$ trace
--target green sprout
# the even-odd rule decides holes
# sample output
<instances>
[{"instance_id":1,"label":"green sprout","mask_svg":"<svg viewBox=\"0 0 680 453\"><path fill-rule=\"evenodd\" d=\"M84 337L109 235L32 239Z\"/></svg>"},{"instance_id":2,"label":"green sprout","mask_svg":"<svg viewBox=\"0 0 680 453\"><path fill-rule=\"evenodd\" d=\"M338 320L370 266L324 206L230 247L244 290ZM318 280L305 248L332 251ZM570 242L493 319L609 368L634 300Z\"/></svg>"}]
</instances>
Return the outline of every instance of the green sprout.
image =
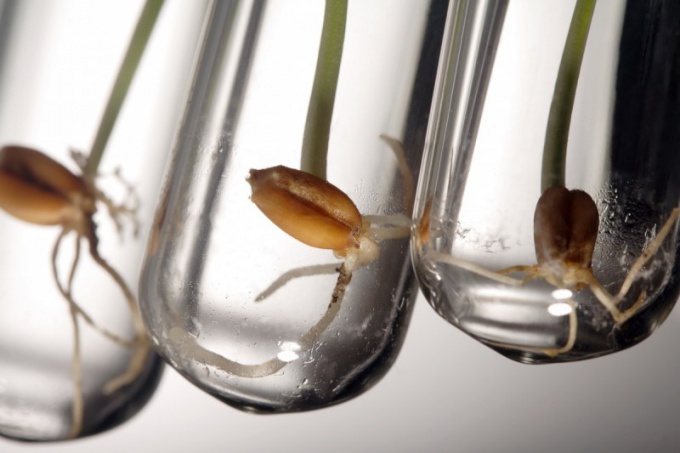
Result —
<instances>
[{"instance_id":1,"label":"green sprout","mask_svg":"<svg viewBox=\"0 0 680 453\"><path fill-rule=\"evenodd\" d=\"M301 170L315 175L326 180L327 157L330 129L343 49L347 14L347 0L326 0L325 12L315 75L308 109L301 154Z\"/></svg>"},{"instance_id":2,"label":"green sprout","mask_svg":"<svg viewBox=\"0 0 680 453\"><path fill-rule=\"evenodd\" d=\"M572 113L580 70L596 0L578 0L575 7L567 37L557 77L546 130L542 168L541 192L552 186L565 186L566 158L567 146Z\"/></svg>"},{"instance_id":3,"label":"green sprout","mask_svg":"<svg viewBox=\"0 0 680 453\"><path fill-rule=\"evenodd\" d=\"M95 175L105 150L107 144L125 99L147 43L153 30L164 0L147 0L143 9L120 68L103 115L88 158L86 175Z\"/></svg>"}]
</instances>

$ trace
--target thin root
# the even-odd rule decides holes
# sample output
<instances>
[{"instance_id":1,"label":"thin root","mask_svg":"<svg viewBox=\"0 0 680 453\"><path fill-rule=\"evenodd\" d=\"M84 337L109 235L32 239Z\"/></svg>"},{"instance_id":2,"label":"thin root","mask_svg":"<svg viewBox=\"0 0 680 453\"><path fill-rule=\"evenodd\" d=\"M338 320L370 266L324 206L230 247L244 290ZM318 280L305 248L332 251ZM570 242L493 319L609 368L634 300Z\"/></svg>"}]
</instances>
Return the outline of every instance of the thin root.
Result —
<instances>
[{"instance_id":1,"label":"thin root","mask_svg":"<svg viewBox=\"0 0 680 453\"><path fill-rule=\"evenodd\" d=\"M663 243L668 234L680 215L680 208L675 208L659 232L654 239L645 249L632 266L617 295L616 300L617 306L625 297L625 296L634 282L638 274L647 263L657 252Z\"/></svg>"},{"instance_id":2,"label":"thin root","mask_svg":"<svg viewBox=\"0 0 680 453\"><path fill-rule=\"evenodd\" d=\"M381 134L380 138L388 144L392 150L397 160L400 173L402 178L404 199L405 212L410 216L413 209L415 194L415 184L413 175L407 161L403 145L399 140L385 134Z\"/></svg>"},{"instance_id":3,"label":"thin root","mask_svg":"<svg viewBox=\"0 0 680 453\"><path fill-rule=\"evenodd\" d=\"M106 396L114 393L120 389L133 383L140 375L145 365L151 346L150 342L147 341L143 343L135 346L133 354L127 369L124 373L109 380L103 387L103 392Z\"/></svg>"},{"instance_id":4,"label":"thin root","mask_svg":"<svg viewBox=\"0 0 680 453\"><path fill-rule=\"evenodd\" d=\"M120 346L136 349L126 371L105 384L102 392L109 394L133 382L142 372L150 347L150 343L147 338L141 321L141 317L133 295L119 274L101 258L91 244L90 251L93 258L112 278L121 289L124 294L130 308L136 333L135 340L127 340L99 325L75 300L73 296L73 285L80 260L80 235L76 235L74 257L70 267L66 287L62 285L57 266L57 260L62 241L70 231L64 228L60 233L54 245L51 258L51 266L54 280L60 293L66 301L69 307L74 340L72 364L74 384L74 394L73 398L71 438L78 437L83 429L84 418L84 396L80 331L77 317L81 316L85 322L102 335Z\"/></svg>"},{"instance_id":5,"label":"thin root","mask_svg":"<svg viewBox=\"0 0 680 453\"><path fill-rule=\"evenodd\" d=\"M318 336L328 328L339 312L347 288L352 278L352 273L343 265L339 270L337 283L333 291L329 305L325 314L305 335L300 338L300 343L302 348L306 349L310 348Z\"/></svg>"},{"instance_id":6,"label":"thin root","mask_svg":"<svg viewBox=\"0 0 680 453\"><path fill-rule=\"evenodd\" d=\"M133 225L132 237L137 237L139 233L140 223L137 214L140 205L140 201L134 189L135 188L121 178L118 171L115 174L126 189L127 193L126 200L122 203L116 203L101 191L96 190L96 199L104 204L107 209L108 213L114 224L118 233L122 236L123 230L123 217L127 217Z\"/></svg>"},{"instance_id":7,"label":"thin root","mask_svg":"<svg viewBox=\"0 0 680 453\"><path fill-rule=\"evenodd\" d=\"M82 430L83 425L84 405L84 395L82 373L80 342L80 335L77 317L79 310L70 293L71 291L70 285L74 274L78 258L77 252L71 267L69 279L69 288L64 288L60 281L56 265L56 261L61 242L68 232L63 230L58 237L53 248L52 257L52 270L54 279L60 292L66 300L69 305L69 311L73 334L73 350L72 369L74 384L74 390L72 410L72 422L69 437L74 438L78 436ZM80 251L77 246L76 252Z\"/></svg>"},{"instance_id":8,"label":"thin root","mask_svg":"<svg viewBox=\"0 0 680 453\"><path fill-rule=\"evenodd\" d=\"M128 340L108 330L96 322L83 307L78 304L73 297L72 290L72 286L80 255L80 246L79 237L76 238L76 243L74 259L69 274L67 289L62 286L60 282L56 266L56 262L61 242L68 232L64 230L58 238L53 249L52 260L52 273L58 288L60 292L70 306L90 327L103 336L117 344L124 347L133 347L137 344L137 340Z\"/></svg>"},{"instance_id":9,"label":"thin root","mask_svg":"<svg viewBox=\"0 0 680 453\"><path fill-rule=\"evenodd\" d=\"M298 278L320 275L328 275L333 274L339 271L338 264L327 264L323 265L314 265L301 267L289 270L280 276L256 297L255 301L260 302L270 297L289 282Z\"/></svg>"},{"instance_id":10,"label":"thin root","mask_svg":"<svg viewBox=\"0 0 680 453\"><path fill-rule=\"evenodd\" d=\"M73 343L73 356L72 365L74 384L74 393L72 409L72 422L69 438L75 438L79 436L83 428L84 412L84 394L82 374L81 352L80 345L80 335L77 317L77 313L72 304L69 310L72 325L74 342Z\"/></svg>"},{"instance_id":11,"label":"thin root","mask_svg":"<svg viewBox=\"0 0 680 453\"><path fill-rule=\"evenodd\" d=\"M104 388L105 393L109 393L117 389L134 381L142 373L145 362L145 358L148 354L150 347L150 343L146 334L140 312L133 294L119 273L106 262L99 254L96 248L96 242L90 241L90 254L95 261L114 281L123 293L129 308L134 328L136 333L135 340L135 351L126 371L121 375L113 379L106 384Z\"/></svg>"},{"instance_id":12,"label":"thin root","mask_svg":"<svg viewBox=\"0 0 680 453\"><path fill-rule=\"evenodd\" d=\"M520 280L492 271L487 270L483 267L464 260L458 259L450 255L434 252L428 252L429 258L436 262L452 265L498 282L509 285L520 287L524 285L524 280Z\"/></svg>"}]
</instances>

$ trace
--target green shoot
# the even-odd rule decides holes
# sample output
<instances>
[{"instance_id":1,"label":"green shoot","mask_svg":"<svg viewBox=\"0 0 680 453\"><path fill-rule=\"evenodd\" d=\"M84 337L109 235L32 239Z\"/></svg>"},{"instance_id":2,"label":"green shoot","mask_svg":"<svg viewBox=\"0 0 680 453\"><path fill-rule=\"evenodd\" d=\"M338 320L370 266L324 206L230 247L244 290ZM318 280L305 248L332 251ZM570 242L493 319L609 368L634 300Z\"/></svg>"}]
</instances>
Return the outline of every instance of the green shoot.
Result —
<instances>
[{"instance_id":1,"label":"green shoot","mask_svg":"<svg viewBox=\"0 0 680 453\"><path fill-rule=\"evenodd\" d=\"M560 64L546 130L542 168L541 192L552 186L565 186L566 160L567 145L574 101L582 61L595 5L596 0L578 0L575 7Z\"/></svg>"},{"instance_id":2,"label":"green shoot","mask_svg":"<svg viewBox=\"0 0 680 453\"><path fill-rule=\"evenodd\" d=\"M326 180L327 157L330 129L338 81L340 65L342 57L347 13L347 0L326 0L325 12L315 75L307 115L301 154L301 170L315 175Z\"/></svg>"},{"instance_id":3,"label":"green shoot","mask_svg":"<svg viewBox=\"0 0 680 453\"><path fill-rule=\"evenodd\" d=\"M143 53L155 24L164 0L147 0L137 24L113 87L88 158L86 176L93 179L99 165L120 111Z\"/></svg>"}]
</instances>

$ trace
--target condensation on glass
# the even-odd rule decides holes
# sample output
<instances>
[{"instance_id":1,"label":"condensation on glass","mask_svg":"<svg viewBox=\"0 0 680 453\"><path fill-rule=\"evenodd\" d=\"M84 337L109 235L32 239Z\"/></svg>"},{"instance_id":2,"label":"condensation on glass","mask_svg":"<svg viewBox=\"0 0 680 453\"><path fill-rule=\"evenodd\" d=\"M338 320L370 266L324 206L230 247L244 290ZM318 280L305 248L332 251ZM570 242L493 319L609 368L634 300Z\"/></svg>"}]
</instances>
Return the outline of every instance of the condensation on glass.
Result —
<instances>
[{"instance_id":1,"label":"condensation on glass","mask_svg":"<svg viewBox=\"0 0 680 453\"><path fill-rule=\"evenodd\" d=\"M338 276L335 269L324 275L316 274L317 266L342 265L331 251L311 248L284 234L250 201L249 171L280 165L300 169L300 154L323 20L324 2L219 2L214 9L195 77L193 93L174 152L143 269L141 292L143 316L159 351L177 370L197 386L238 409L259 412L290 412L320 408L354 397L378 381L392 365L403 342L417 289L408 251L408 234L381 243L379 259L355 271L340 306L328 309ZM410 171L417 175L443 25L445 2L395 1L350 2L337 92L330 133L327 180L349 195L364 215L410 217L404 202L406 190L393 152L380 135L385 134L403 142ZM265 290L291 270L308 269L272 293Z\"/></svg>"},{"instance_id":2,"label":"condensation on glass","mask_svg":"<svg viewBox=\"0 0 680 453\"><path fill-rule=\"evenodd\" d=\"M680 130L677 126L680 103L677 93L678 67L673 63L680 41L680 6L666 2L597 2L578 82L569 135L566 163L566 188L584 190L595 202L600 220L592 260L594 280L573 285L561 285L550 278L565 269L563 260L536 268L534 213L541 192L541 167L547 120L574 2L510 2L506 10L501 2L458 2L457 19L449 25L445 54L435 94L438 101L428 136L419 191L413 248L418 275L429 302L441 316L471 336L508 357L524 363L560 362L584 359L618 351L643 341L666 318L678 295L676 210L680 204L679 160ZM640 260L643 250L649 251L649 261Z\"/></svg>"},{"instance_id":3,"label":"condensation on glass","mask_svg":"<svg viewBox=\"0 0 680 453\"><path fill-rule=\"evenodd\" d=\"M120 424L134 416L154 392L164 363L147 347L137 355L137 349L121 346L97 331L78 314L81 372L74 370L74 331L68 304L55 283L50 259L61 228L27 224L0 211L0 257L3 278L0 284L0 435L18 440L53 441L92 435ZM88 154L115 78L144 2L32 1L0 1L0 147L15 145L37 149L78 175L82 174L69 153L71 149ZM141 201L137 214L140 235L133 236L134 225L126 222L120 235L102 205L95 216L99 253L122 277L135 293L140 262L160 183L162 165L183 108L190 79L189 73L205 13L205 2L194 2L190 5L165 4L100 165L99 188L117 202L124 201L128 189L114 173L117 168ZM125 339L135 336L129 307L119 285L89 255L87 242L81 241L80 259L74 276L72 296L97 325ZM56 263L62 286L66 287L75 253L75 236L73 232L62 241ZM132 361L139 360L140 367L128 384L107 386L130 368ZM76 374L82 379L83 417L75 416L77 393Z\"/></svg>"}]
</instances>

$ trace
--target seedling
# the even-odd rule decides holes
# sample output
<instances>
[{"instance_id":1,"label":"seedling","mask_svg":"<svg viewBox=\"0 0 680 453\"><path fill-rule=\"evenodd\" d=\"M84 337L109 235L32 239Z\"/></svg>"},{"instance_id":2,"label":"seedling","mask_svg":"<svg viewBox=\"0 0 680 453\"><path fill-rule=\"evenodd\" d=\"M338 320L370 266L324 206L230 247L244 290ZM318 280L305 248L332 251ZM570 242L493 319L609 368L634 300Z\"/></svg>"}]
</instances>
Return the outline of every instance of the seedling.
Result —
<instances>
[{"instance_id":1,"label":"seedling","mask_svg":"<svg viewBox=\"0 0 680 453\"><path fill-rule=\"evenodd\" d=\"M577 86L591 23L595 9L595 0L576 0L556 80L547 120L541 172L541 194L536 205L534 217L534 243L537 264L531 265L516 265L495 272L447 253L424 251L433 262L452 265L506 285L523 286L533 280L543 280L556 289L551 294L551 304L548 310L553 316L568 316L568 333L564 344L546 348L486 341L501 347L545 354L552 357L570 352L574 347L578 330L578 305L572 298L574 294L588 288L596 300L606 309L617 329L641 310L650 299L644 288L634 297L628 297L633 285L641 275L642 270L658 252L678 219L680 209L674 209L656 235L635 260L617 293L611 294L594 274L592 263L600 222L597 206L589 194L580 190L567 190L566 185L566 168L569 133ZM416 230L415 247L426 247L430 239L429 220L432 198L424 206L424 216L420 224L426 228Z\"/></svg>"},{"instance_id":2,"label":"seedling","mask_svg":"<svg viewBox=\"0 0 680 453\"><path fill-rule=\"evenodd\" d=\"M326 181L330 128L343 51L347 14L347 0L326 0L324 19L315 75L309 103L301 152L301 170L280 166L259 170L251 170L248 180L252 189L252 201L273 223L290 236L311 247L330 250L343 262L302 267L285 272L256 297L256 301L264 301L290 281L302 277L339 273L327 311L318 322L296 342L303 348L309 348L314 340L330 325L337 314L354 272L378 259L382 241L409 237L411 225L410 217L415 189L411 172L406 160L401 142L384 134L379 137L394 151L404 186L404 206L407 215L388 216L374 215L361 215L355 204L343 191Z\"/></svg>"},{"instance_id":3,"label":"seedling","mask_svg":"<svg viewBox=\"0 0 680 453\"><path fill-rule=\"evenodd\" d=\"M634 303L625 309L620 308L630 289L644 267L658 252L680 215L680 208L674 209L654 239L647 245L631 267L628 274L616 295L610 294L593 273L592 260L599 227L599 215L595 203L586 192L579 190L569 190L560 186L553 186L544 191L537 203L534 218L534 241L537 264L512 266L495 272L469 262L448 255L434 254L435 261L450 264L502 283L517 286L523 286L532 280L539 279L544 280L559 291L552 293L561 296L555 298L569 307L566 311L569 315L569 331L566 343L560 348L547 348L515 347L505 344L498 344L504 347L510 347L526 351L541 352L549 356L556 356L570 351L575 343L577 331L576 305L570 295L587 287L613 318L616 327L621 326L641 309L647 301L646 291L642 290ZM511 278L511 274L524 274L523 279Z\"/></svg>"},{"instance_id":4,"label":"seedling","mask_svg":"<svg viewBox=\"0 0 680 453\"><path fill-rule=\"evenodd\" d=\"M291 280L305 276L338 273L338 279L332 294L329 309L336 313L351 279L353 272L375 261L379 257L381 241L408 237L412 221L406 215L390 216L371 215L362 216L353 201L341 190L323 179L302 171L280 166L260 170L251 170L248 180L252 189L252 200L257 206L273 223L290 236L309 246L333 251L336 257L342 260L342 265L337 263L299 268L286 272L257 297L258 302L264 300ZM398 161L405 188L405 210L410 213L413 194L413 184L401 143L385 135L381 136L393 150ZM324 325L330 324L330 319Z\"/></svg>"},{"instance_id":5,"label":"seedling","mask_svg":"<svg viewBox=\"0 0 680 453\"><path fill-rule=\"evenodd\" d=\"M75 174L58 162L37 150L21 146L6 146L0 149L0 208L19 220L38 225L62 227L51 253L51 267L54 280L61 295L68 305L73 337L72 369L74 385L70 438L76 438L84 432L84 393L79 320L83 321L101 335L120 346L131 350L131 358L126 370L103 385L102 394L109 395L134 382L140 377L149 356L151 344L145 332L135 297L121 275L100 255L94 217L101 205L106 208L118 231L122 232L124 217L132 220L137 230L136 212L138 203L133 188L123 181L118 172L114 175L127 187L128 200L120 204L115 203L97 186L96 181L99 176L97 170L138 66L163 5L163 0L146 0L113 85L91 148L86 158L82 153L70 152L81 174ZM120 290L127 303L134 332L133 338L127 339L109 330L92 318L74 298L73 285L80 258L82 240L86 240L91 258L113 281ZM75 235L73 259L65 284L60 277L57 262L62 241L71 233Z\"/></svg>"},{"instance_id":6,"label":"seedling","mask_svg":"<svg viewBox=\"0 0 680 453\"><path fill-rule=\"evenodd\" d=\"M55 242L51 257L51 264L54 280L60 293L68 304L73 336L73 355L72 362L74 385L71 437L77 437L83 428L84 398L79 319L84 321L100 334L119 345L134 351L126 371L105 384L102 390L104 394L110 394L135 381L142 371L150 345L144 330L141 318L134 295L121 276L99 253L94 217L100 204L105 206L119 231L123 224L123 216L135 220L137 203L133 196L132 203L115 204L95 184L95 176L86 170L85 160L81 154L72 154L82 173L77 175L55 160L36 150L19 146L6 146L0 150L0 207L15 218L37 225L62 227ZM73 294L73 285L80 258L81 240L85 240L89 247L89 253L94 261L114 282L123 294L131 314L135 334L133 339L125 339L96 322L75 300ZM72 232L75 236L75 253L65 285L60 278L57 266L57 260L62 240ZM132 189L128 186L129 193L133 195Z\"/></svg>"}]
</instances>

